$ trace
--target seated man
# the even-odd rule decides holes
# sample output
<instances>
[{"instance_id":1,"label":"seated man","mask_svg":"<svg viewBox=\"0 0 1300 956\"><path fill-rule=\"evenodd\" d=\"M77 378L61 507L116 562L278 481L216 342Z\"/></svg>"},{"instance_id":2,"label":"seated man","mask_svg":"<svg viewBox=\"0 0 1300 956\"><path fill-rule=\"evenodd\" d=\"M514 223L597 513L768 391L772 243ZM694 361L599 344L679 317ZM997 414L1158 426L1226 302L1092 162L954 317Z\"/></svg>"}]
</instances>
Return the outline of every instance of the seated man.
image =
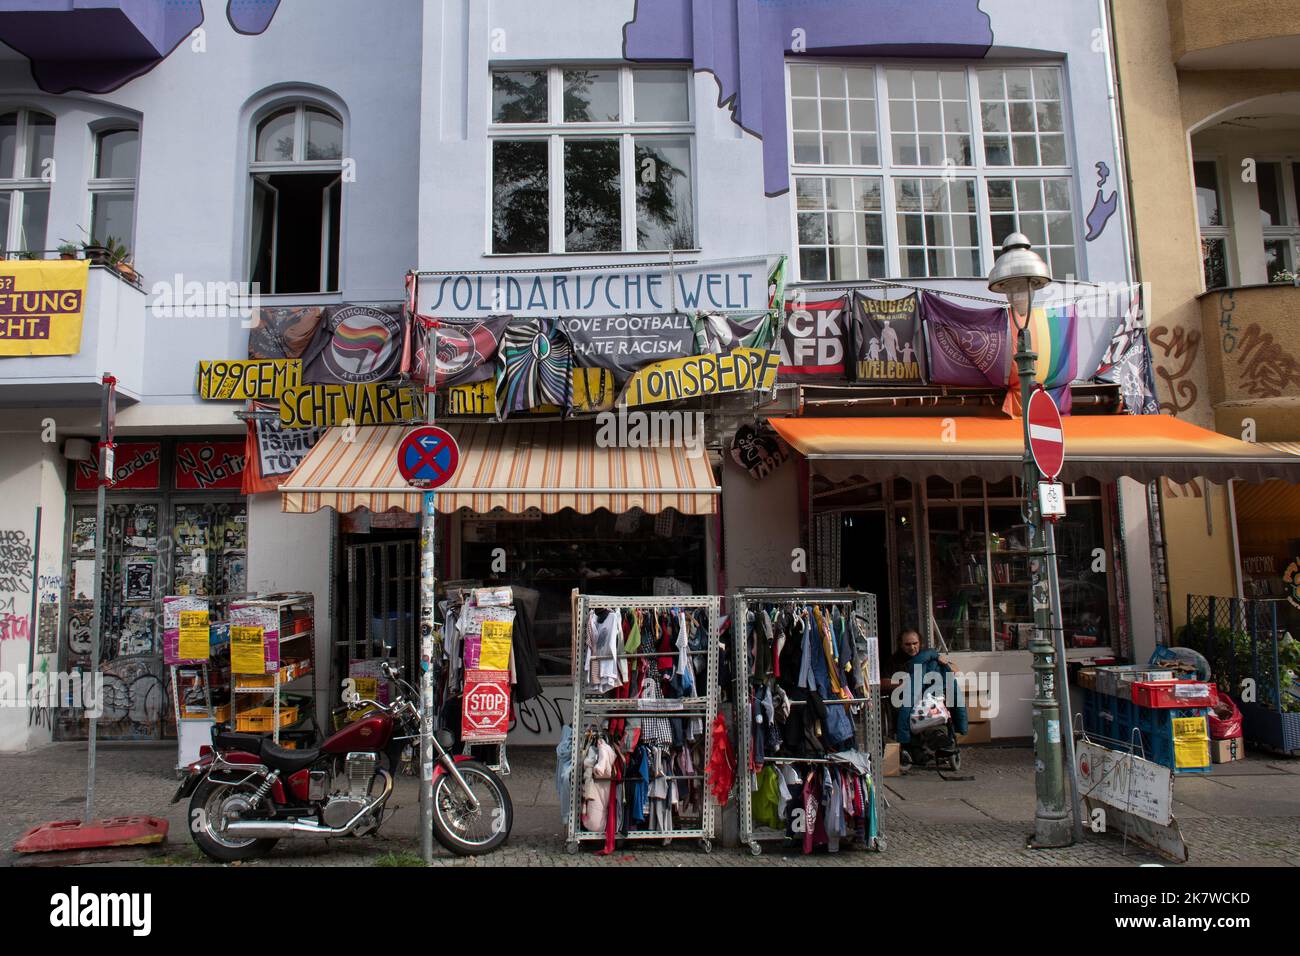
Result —
<instances>
[{"instance_id":1,"label":"seated man","mask_svg":"<svg viewBox=\"0 0 1300 956\"><path fill-rule=\"evenodd\" d=\"M915 760L920 755L918 746L913 743L910 721L913 708L922 698L926 690L932 688L942 694L951 716L951 731L948 735L951 741L952 733L963 734L968 730L967 712L960 697L948 699L947 691L951 684L947 676L953 672L949 662L934 649L921 649L921 637L915 629L907 629L900 636L900 652L895 656L893 673L888 681L891 703L894 707L896 738ZM928 678L929 673L938 676Z\"/></svg>"}]
</instances>

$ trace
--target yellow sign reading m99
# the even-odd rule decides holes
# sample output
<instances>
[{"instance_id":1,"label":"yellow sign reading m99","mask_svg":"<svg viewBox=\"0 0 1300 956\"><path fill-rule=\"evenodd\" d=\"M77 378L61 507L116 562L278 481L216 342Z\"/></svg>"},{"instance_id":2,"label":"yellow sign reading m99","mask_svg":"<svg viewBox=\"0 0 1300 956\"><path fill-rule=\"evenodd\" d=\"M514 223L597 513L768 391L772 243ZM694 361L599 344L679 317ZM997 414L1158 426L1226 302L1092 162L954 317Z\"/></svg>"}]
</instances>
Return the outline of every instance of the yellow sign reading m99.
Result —
<instances>
[{"instance_id":1,"label":"yellow sign reading m99","mask_svg":"<svg viewBox=\"0 0 1300 956\"><path fill-rule=\"evenodd\" d=\"M300 359L273 359L269 360L223 360L201 361L198 365L198 393L201 398L207 400L276 400L286 388L298 386L301 382L302 364Z\"/></svg>"}]
</instances>

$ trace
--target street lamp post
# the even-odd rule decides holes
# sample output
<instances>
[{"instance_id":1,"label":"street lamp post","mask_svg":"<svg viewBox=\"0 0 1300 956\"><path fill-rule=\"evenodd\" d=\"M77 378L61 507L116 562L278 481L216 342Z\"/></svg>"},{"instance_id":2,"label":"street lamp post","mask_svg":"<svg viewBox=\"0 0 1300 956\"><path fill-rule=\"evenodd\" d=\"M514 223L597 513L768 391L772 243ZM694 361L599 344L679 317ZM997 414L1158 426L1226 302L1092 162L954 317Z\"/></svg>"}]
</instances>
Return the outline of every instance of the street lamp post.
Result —
<instances>
[{"instance_id":1,"label":"street lamp post","mask_svg":"<svg viewBox=\"0 0 1300 956\"><path fill-rule=\"evenodd\" d=\"M1029 240L1019 232L1008 236L989 276L988 287L993 292L1006 295L1018 334L1015 358L1020 385L1024 443L1022 474L1025 499L1021 510L1028 529L1028 547L1032 576L1032 600L1036 627L1030 645L1035 692L1031 707L1035 756L1036 808L1034 833L1030 845L1037 848L1061 847L1071 844L1071 824L1066 805L1061 717L1057 693L1058 673L1057 651L1048 636L1052 628L1051 594L1044 560L1047 556L1037 490L1041 475L1030 450L1029 401L1035 378L1037 355L1032 349L1028 328L1034 293L1052 281L1046 262L1032 250Z\"/></svg>"}]
</instances>

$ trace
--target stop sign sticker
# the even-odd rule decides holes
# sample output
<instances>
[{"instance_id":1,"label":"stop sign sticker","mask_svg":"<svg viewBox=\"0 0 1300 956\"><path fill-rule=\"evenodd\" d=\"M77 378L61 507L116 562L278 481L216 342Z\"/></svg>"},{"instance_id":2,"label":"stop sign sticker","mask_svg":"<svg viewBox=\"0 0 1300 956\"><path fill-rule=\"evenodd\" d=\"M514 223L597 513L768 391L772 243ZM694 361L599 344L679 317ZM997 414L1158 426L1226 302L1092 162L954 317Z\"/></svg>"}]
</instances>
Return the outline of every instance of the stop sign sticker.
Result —
<instances>
[{"instance_id":1,"label":"stop sign sticker","mask_svg":"<svg viewBox=\"0 0 1300 956\"><path fill-rule=\"evenodd\" d=\"M1064 457L1063 426L1059 410L1048 392L1040 386L1031 393L1026 414L1028 418L1030 450L1040 472L1050 481L1056 479L1062 469Z\"/></svg>"},{"instance_id":2,"label":"stop sign sticker","mask_svg":"<svg viewBox=\"0 0 1300 956\"><path fill-rule=\"evenodd\" d=\"M466 678L462 706L462 739L479 742L505 741L509 729L510 703L509 671L468 670Z\"/></svg>"}]
</instances>

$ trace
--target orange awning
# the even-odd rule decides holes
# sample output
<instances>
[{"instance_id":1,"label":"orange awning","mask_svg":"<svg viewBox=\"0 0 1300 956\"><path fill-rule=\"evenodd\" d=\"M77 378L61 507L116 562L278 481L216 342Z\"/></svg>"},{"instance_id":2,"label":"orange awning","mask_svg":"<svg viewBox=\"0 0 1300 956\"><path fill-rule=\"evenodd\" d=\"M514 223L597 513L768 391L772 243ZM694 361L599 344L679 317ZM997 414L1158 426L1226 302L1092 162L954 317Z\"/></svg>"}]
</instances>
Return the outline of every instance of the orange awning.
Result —
<instances>
[{"instance_id":1,"label":"orange awning","mask_svg":"<svg viewBox=\"0 0 1300 956\"><path fill-rule=\"evenodd\" d=\"M956 480L969 476L999 479L1019 474L1023 451L1023 426L1020 418L955 417L775 418L769 420L783 439L814 463L818 472L836 480L857 477L879 479L897 476L919 479L934 475ZM1202 477L1218 483L1235 477L1254 482L1275 478L1300 482L1300 457L1219 434L1166 415L1105 415L1064 417L1065 462L1061 478L1070 482L1086 476L1108 482L1124 475L1144 482L1166 476L1180 482Z\"/></svg>"},{"instance_id":2,"label":"orange awning","mask_svg":"<svg viewBox=\"0 0 1300 956\"><path fill-rule=\"evenodd\" d=\"M681 447L600 447L590 423L538 423L517 425L473 424L446 426L460 445L460 464L451 481L438 489L437 510L449 513L463 508L482 513L498 508L516 514L534 508L550 515L568 507L585 514L602 508L618 513L636 508L655 513L671 508L685 514L713 514L719 493L706 451ZM331 427L280 488L283 512L314 512L327 507L343 513L362 508L378 513L395 509L419 514L422 492L411 490L397 469L397 447L411 426L358 427L349 442L347 429Z\"/></svg>"}]
</instances>

